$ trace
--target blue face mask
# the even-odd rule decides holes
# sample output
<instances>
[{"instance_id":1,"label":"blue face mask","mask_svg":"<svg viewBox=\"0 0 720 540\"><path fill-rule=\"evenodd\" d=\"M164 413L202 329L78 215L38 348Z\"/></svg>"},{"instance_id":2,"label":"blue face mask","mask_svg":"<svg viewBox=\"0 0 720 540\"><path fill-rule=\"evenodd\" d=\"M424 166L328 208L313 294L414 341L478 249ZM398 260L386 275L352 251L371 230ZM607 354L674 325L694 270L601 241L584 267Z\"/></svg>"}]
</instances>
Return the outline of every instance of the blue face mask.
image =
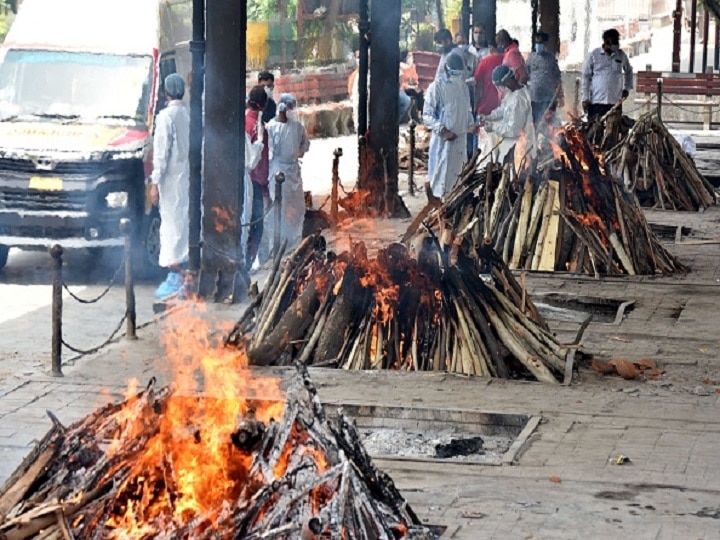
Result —
<instances>
[{"instance_id":1,"label":"blue face mask","mask_svg":"<svg viewBox=\"0 0 720 540\"><path fill-rule=\"evenodd\" d=\"M505 47L500 45L497 45L496 48L497 52L500 53L504 53L505 51Z\"/></svg>"},{"instance_id":2,"label":"blue face mask","mask_svg":"<svg viewBox=\"0 0 720 540\"><path fill-rule=\"evenodd\" d=\"M544 52L545 48L545 43L536 43L535 45L535 49L537 53L541 53Z\"/></svg>"}]
</instances>

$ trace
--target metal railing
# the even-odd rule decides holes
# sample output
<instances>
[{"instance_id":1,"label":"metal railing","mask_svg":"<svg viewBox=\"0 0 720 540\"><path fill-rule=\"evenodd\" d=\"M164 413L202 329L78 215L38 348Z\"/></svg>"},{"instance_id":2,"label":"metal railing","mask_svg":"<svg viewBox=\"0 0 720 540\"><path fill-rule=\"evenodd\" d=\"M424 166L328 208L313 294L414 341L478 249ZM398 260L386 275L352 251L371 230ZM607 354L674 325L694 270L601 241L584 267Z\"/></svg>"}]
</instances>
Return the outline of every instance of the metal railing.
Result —
<instances>
[{"instance_id":1,"label":"metal railing","mask_svg":"<svg viewBox=\"0 0 720 540\"><path fill-rule=\"evenodd\" d=\"M125 323L126 327L126 338L130 340L137 339L136 313L132 259L132 222L128 219L121 219L120 226L125 238L123 259L106 287L99 295L89 299L82 298L71 291L63 278L63 248L59 245L54 245L50 250L52 261L53 280L52 287L52 327L51 350L51 372L53 376L62 377L62 349L65 348L81 356L93 354L101 350L114 340ZM103 299L116 284L121 273L124 273L125 295L126 304L124 314L110 336L99 345L90 349L81 349L73 346L66 342L63 336L62 326L63 320L63 291L67 292L72 300L84 305L96 304Z\"/></svg>"}]
</instances>

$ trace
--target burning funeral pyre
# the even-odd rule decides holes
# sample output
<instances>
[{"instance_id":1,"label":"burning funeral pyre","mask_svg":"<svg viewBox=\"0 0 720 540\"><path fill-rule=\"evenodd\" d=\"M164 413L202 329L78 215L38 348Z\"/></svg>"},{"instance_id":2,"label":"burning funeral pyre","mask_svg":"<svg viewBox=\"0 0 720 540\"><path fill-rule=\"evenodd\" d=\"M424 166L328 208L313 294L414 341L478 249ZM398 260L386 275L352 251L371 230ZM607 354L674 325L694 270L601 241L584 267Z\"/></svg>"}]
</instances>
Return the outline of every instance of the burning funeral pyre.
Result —
<instances>
[{"instance_id":1,"label":"burning funeral pyre","mask_svg":"<svg viewBox=\"0 0 720 540\"><path fill-rule=\"evenodd\" d=\"M338 255L326 251L322 236L305 239L280 269L278 258L267 284L237 324L228 340L247 349L251 363L265 365L272 363L289 364L295 361L316 366L336 366L346 369L438 370L473 375L509 378L530 378L555 384L564 371L566 356L571 347L559 344L538 313L537 309L502 261L490 250L484 250L476 260L457 252L439 250L437 239L429 237L420 243L416 254L400 243L392 244L371 259L362 243L354 244L351 250Z\"/></svg>"},{"instance_id":2,"label":"burning funeral pyre","mask_svg":"<svg viewBox=\"0 0 720 540\"><path fill-rule=\"evenodd\" d=\"M535 271L569 271L574 273L622 275L668 274L687 270L657 240L634 196L624 191L598 160L584 135L574 125L566 125L558 134L555 141L551 142L552 156L536 165L530 163L517 174L510 164L503 166L491 163L478 167L477 157L466 166L454 189L441 207L429 211L425 224L447 244L460 245L465 253L477 259L478 246L491 245L511 268ZM405 235L405 241L422 232L417 220Z\"/></svg>"},{"instance_id":3,"label":"burning funeral pyre","mask_svg":"<svg viewBox=\"0 0 720 540\"><path fill-rule=\"evenodd\" d=\"M53 415L53 428L5 485L0 495L0 538L17 540L29 538L84 539L122 538L221 539L290 539L349 538L368 539L431 538L387 476L376 469L361 444L351 421L341 413L333 422L326 417L313 386L303 369L285 401L248 399L248 395L261 390L260 382L252 379L237 351L207 350L202 358L204 385L214 393L183 395L179 385L158 389L151 383L144 392L134 393L124 403L105 406L70 427L64 427ZM270 381L264 391L277 392L277 381ZM198 376L192 367L185 370L189 379Z\"/></svg>"},{"instance_id":4,"label":"burning funeral pyre","mask_svg":"<svg viewBox=\"0 0 720 540\"><path fill-rule=\"evenodd\" d=\"M636 193L640 202L644 206L669 210L697 211L717 204L717 197L713 187L698 170L692 160L665 127L656 110L643 115L636 121L623 117L618 109L586 127L588 138L597 143L598 151L602 153L608 170L621 180L625 189Z\"/></svg>"}]
</instances>

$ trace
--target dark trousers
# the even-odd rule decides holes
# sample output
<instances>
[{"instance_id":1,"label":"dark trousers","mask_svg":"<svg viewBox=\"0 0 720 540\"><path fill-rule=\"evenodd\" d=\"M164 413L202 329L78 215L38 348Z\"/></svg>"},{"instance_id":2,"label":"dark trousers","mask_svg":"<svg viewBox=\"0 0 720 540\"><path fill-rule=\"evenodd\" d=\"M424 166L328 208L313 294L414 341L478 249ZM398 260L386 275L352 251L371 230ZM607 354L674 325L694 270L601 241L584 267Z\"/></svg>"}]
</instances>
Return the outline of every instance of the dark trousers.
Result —
<instances>
[{"instance_id":1,"label":"dark trousers","mask_svg":"<svg viewBox=\"0 0 720 540\"><path fill-rule=\"evenodd\" d=\"M551 101L531 101L533 121L536 127L542 121L545 114L551 105Z\"/></svg>"},{"instance_id":2,"label":"dark trousers","mask_svg":"<svg viewBox=\"0 0 720 540\"><path fill-rule=\"evenodd\" d=\"M249 271L258 253L264 230L264 210L263 191L260 185L253 183L253 195L251 217L251 223L248 235L246 259L246 268Z\"/></svg>"},{"instance_id":3,"label":"dark trousers","mask_svg":"<svg viewBox=\"0 0 720 540\"><path fill-rule=\"evenodd\" d=\"M614 104L596 104L590 103L588 110L588 120L592 120L597 117L602 117L614 107Z\"/></svg>"}]
</instances>

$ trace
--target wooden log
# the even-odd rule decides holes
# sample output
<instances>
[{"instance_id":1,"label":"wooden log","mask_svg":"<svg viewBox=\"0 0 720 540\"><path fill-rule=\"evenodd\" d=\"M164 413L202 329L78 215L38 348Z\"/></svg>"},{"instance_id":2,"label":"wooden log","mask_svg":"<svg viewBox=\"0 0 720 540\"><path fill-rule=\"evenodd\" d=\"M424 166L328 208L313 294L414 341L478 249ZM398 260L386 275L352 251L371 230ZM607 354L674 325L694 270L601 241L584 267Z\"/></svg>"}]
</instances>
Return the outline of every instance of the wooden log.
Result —
<instances>
[{"instance_id":1,"label":"wooden log","mask_svg":"<svg viewBox=\"0 0 720 540\"><path fill-rule=\"evenodd\" d=\"M560 208L559 183L551 180L549 183L551 187L548 196L552 201L548 226L543 239L543 246L540 259L537 270L553 272L555 268L558 249L558 244L561 240L559 233L560 216L559 215Z\"/></svg>"},{"instance_id":2,"label":"wooden log","mask_svg":"<svg viewBox=\"0 0 720 540\"><path fill-rule=\"evenodd\" d=\"M248 349L248 358L253 365L268 365L277 360L281 353L287 346L303 337L306 329L309 327L320 304L316 288L316 284L314 280L308 283L303 293L299 296L290 309L286 310L277 324L260 345Z\"/></svg>"},{"instance_id":3,"label":"wooden log","mask_svg":"<svg viewBox=\"0 0 720 540\"><path fill-rule=\"evenodd\" d=\"M529 217L531 211L532 201L532 193L533 189L532 184L529 180L525 181L523 196L520 202L521 206L518 223L518 229L515 238L515 244L513 249L512 258L509 264L510 269L515 269L519 267L522 254L525 246Z\"/></svg>"},{"instance_id":4,"label":"wooden log","mask_svg":"<svg viewBox=\"0 0 720 540\"><path fill-rule=\"evenodd\" d=\"M537 240L531 267L533 271L537 271L539 267L540 261L545 244L545 239L549 227L555 201L555 196L556 190L555 186L549 185L547 196L544 202L542 213L542 217L539 235Z\"/></svg>"}]
</instances>

